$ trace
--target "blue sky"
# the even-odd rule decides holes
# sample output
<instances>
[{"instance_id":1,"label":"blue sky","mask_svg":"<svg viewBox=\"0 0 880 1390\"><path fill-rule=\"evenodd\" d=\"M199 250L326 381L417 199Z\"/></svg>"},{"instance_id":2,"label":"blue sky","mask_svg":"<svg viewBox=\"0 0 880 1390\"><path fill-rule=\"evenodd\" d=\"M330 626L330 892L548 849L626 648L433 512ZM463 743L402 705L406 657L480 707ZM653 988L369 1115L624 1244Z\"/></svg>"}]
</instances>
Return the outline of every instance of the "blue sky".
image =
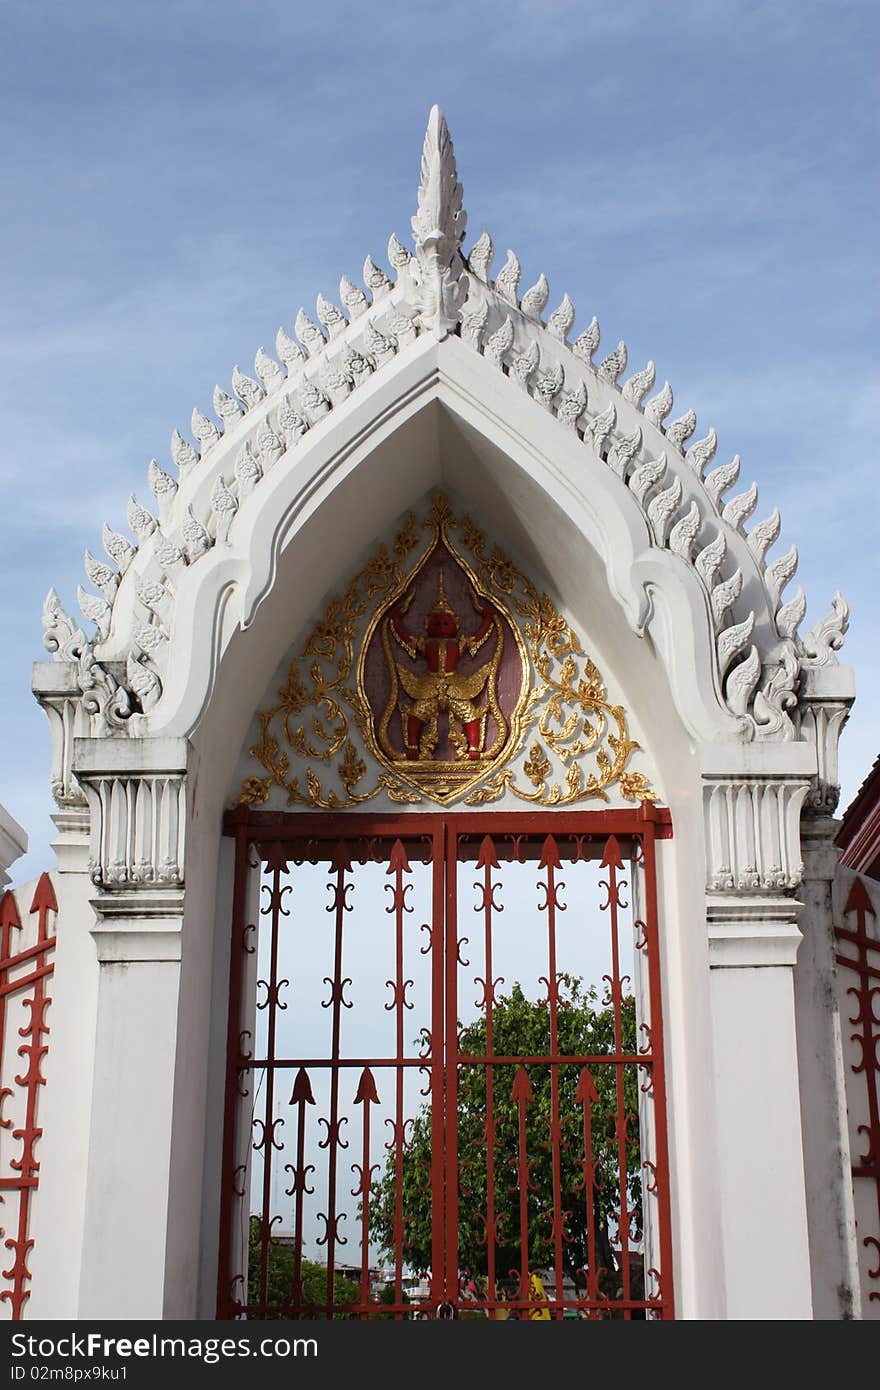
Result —
<instances>
[{"instance_id":1,"label":"blue sky","mask_svg":"<svg viewBox=\"0 0 880 1390\"><path fill-rule=\"evenodd\" d=\"M879 519L873 423L878 405L876 230L879 6L872 0L595 4L570 0L300 5L294 0L38 3L6 5L0 71L3 112L2 322L0 326L4 504L0 758L0 800L31 834L32 853L14 869L18 879L49 865L48 728L29 692L30 662L41 657L40 607L51 583L74 614L85 546L99 552L101 521L125 531L125 500L133 490L147 503L146 469L150 456L167 465L169 434L243 366L322 291L334 298L341 273L357 278L366 253L384 263L389 232L407 237L427 110L435 100L445 109L456 147L472 239L487 225L501 254L511 245L522 259L525 285L546 272L555 303L567 289L579 312L575 333L597 313L608 347L625 338L633 370L652 357L682 410L693 404L701 427L718 429L720 462L740 452L743 482L759 481L761 516L778 504L784 528L774 553L797 541L811 626L840 586L854 608L844 656L856 667L859 699L842 744L843 805L851 797L880 747L875 541Z\"/></svg>"}]
</instances>

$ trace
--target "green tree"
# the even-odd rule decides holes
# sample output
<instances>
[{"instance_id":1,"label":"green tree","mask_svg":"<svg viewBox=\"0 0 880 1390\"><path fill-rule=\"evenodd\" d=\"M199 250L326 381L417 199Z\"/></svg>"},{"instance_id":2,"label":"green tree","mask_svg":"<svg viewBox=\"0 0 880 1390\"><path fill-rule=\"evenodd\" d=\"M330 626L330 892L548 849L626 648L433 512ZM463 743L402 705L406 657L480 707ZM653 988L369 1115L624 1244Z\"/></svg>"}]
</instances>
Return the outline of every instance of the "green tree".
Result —
<instances>
[{"instance_id":1,"label":"green tree","mask_svg":"<svg viewBox=\"0 0 880 1390\"><path fill-rule=\"evenodd\" d=\"M487 1067L472 1065L460 1067L458 1109L459 1163L459 1267L485 1277L488 1251L484 1220L487 1210ZM590 1106L595 1187L593 1205L597 1269L606 1271L599 1284L609 1294L618 1283L612 1245L620 1202L617 1126L617 1066L602 1063L590 1069L596 1097ZM509 1271L520 1268L519 1111L513 1093L519 1065L493 1065L495 1211L497 1219L496 1278L507 1283ZM561 1150L561 1205L565 1214L564 1267L574 1279L588 1264L587 1207L583 1183L584 1109L580 1066L560 1065L558 1073ZM528 1267L551 1267L554 1262L550 1067L533 1065L527 1068L533 1099L526 1107L526 1147L533 1190L529 1190ZM431 1156L431 1114L427 1103L414 1120L411 1143L403 1155L404 1254L409 1265L420 1272L430 1268L432 1219ZM608 1054L614 1052L614 1016L612 1008L597 1006L598 990L566 974L559 980L558 1041L560 1055ZM507 994L497 997L493 1011L493 1054L510 1056L544 1055L550 1051L549 1004L529 1001L518 983ZM641 1235L641 1189L637 1113L640 1076L636 1065L623 1067L624 1109L628 1117L626 1140L626 1184L632 1239ZM393 1151L371 1199L371 1236L386 1251L392 1250L397 1184ZM466 1055L486 1055L486 1020L484 1015L461 1031L460 1052ZM629 995L621 1003L623 1053L636 1053L635 1000Z\"/></svg>"},{"instance_id":2,"label":"green tree","mask_svg":"<svg viewBox=\"0 0 880 1390\"><path fill-rule=\"evenodd\" d=\"M269 1246L266 1319L288 1318L290 1314L284 1310L290 1303L295 1264L295 1254L292 1247L272 1241ZM260 1218L251 1215L249 1233L248 1301L253 1306L261 1303L261 1259ZM303 1284L303 1303L308 1304L325 1305L327 1292L327 1271L325 1267L303 1259L301 1269ZM344 1311L345 1305L359 1301L358 1287L349 1279L337 1274L334 1278L334 1319L350 1320L354 1315Z\"/></svg>"}]
</instances>

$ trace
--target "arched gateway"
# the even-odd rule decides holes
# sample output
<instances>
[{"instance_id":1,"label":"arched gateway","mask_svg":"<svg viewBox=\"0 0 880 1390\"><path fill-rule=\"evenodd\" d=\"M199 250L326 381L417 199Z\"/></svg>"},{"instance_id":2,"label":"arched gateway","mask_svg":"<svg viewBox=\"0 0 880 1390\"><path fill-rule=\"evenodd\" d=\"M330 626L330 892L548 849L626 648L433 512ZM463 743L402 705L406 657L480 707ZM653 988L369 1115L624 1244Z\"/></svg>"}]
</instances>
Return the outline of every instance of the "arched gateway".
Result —
<instances>
[{"instance_id":1,"label":"arched gateway","mask_svg":"<svg viewBox=\"0 0 880 1390\"><path fill-rule=\"evenodd\" d=\"M34 689L52 724L61 916L30 1316L184 1317L367 1308L384 1259L391 1309L460 1310L473 1281L493 1312L523 1311L535 1289L553 1316L845 1317L854 1284L853 1231L837 1020L822 991L831 968L828 818L836 801L836 741L853 696L850 672L836 663L848 620L844 600L805 638L795 547L766 559L781 530L777 510L756 523L757 486L738 491L739 459L713 467L717 439L654 384L653 363L629 376L624 343L603 356L595 319L577 336L568 295L551 313L545 276L523 294L513 251L492 279L493 244L484 231L464 256L465 216L447 124L434 107L425 139L412 254L391 237L392 277L367 258L362 288L343 276L339 307L322 296L256 365L192 417L193 442L173 433L173 473L150 463L153 510L129 500L130 538L104 527L105 561L88 553L80 609L98 631L88 639L50 591L43 619L51 660L35 667ZM516 1009L539 1033L509 1031Z\"/></svg>"}]
</instances>

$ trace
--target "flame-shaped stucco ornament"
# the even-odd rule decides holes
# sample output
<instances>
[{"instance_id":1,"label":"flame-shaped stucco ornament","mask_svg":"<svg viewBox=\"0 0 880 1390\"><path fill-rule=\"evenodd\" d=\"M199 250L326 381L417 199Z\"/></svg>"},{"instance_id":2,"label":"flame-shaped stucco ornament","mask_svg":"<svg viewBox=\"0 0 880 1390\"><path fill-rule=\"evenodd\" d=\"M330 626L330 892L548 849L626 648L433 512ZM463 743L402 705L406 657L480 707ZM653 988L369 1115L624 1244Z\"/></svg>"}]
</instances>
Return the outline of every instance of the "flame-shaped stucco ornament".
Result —
<instances>
[{"instance_id":1,"label":"flame-shaped stucco ornament","mask_svg":"<svg viewBox=\"0 0 880 1390\"><path fill-rule=\"evenodd\" d=\"M468 287L468 279L459 249L464 236L467 218L462 206L462 188L458 181L454 150L445 119L439 107L435 104L431 110L423 147L417 212L412 219L416 255L406 269L416 288L419 310L417 323L441 340L456 328Z\"/></svg>"}]
</instances>

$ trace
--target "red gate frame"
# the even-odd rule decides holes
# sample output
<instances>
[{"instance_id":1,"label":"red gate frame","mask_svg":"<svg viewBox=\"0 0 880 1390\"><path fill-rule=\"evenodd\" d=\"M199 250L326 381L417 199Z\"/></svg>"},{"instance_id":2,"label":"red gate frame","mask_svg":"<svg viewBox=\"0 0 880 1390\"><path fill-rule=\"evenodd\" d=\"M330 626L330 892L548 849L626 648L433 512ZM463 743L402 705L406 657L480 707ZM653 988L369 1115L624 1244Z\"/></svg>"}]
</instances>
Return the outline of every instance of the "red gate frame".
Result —
<instances>
[{"instance_id":1,"label":"red gate frame","mask_svg":"<svg viewBox=\"0 0 880 1390\"><path fill-rule=\"evenodd\" d=\"M402 815L338 814L256 811L244 806L225 813L224 834L235 839L226 1072L217 1291L217 1317L235 1317L235 1302L231 1293L231 1225L235 1188L235 1143L237 1079L245 1060L240 1054L243 954L249 928L245 915L250 846L256 842L282 845L290 841L432 840L433 921L457 927L456 865L459 837L537 835L638 838L644 851L645 931L652 967L649 973L652 1073L655 1108L656 1171L651 1175L658 1188L660 1211L660 1249L663 1289L657 1308L662 1319L674 1318L674 1287L672 1255L665 1072L660 969L660 937L656 871L656 841L673 837L669 810L644 801L636 809L570 812L406 813ZM457 951L447 949L444 932L440 950L433 950L432 1032L445 1040L432 1057L431 1093L436 1096L438 1084L446 1107L433 1106L433 1124L447 1107L453 1123L438 1128L432 1162L432 1188L444 1194L445 1230L442 1240L437 1222L433 1232L434 1286L440 1305L451 1306L458 1298L458 1272L448 1257L457 1250L457 1185L446 1183L446 1173L457 1172L456 1111L450 1106L445 1052L451 1038L457 1050Z\"/></svg>"}]
</instances>

